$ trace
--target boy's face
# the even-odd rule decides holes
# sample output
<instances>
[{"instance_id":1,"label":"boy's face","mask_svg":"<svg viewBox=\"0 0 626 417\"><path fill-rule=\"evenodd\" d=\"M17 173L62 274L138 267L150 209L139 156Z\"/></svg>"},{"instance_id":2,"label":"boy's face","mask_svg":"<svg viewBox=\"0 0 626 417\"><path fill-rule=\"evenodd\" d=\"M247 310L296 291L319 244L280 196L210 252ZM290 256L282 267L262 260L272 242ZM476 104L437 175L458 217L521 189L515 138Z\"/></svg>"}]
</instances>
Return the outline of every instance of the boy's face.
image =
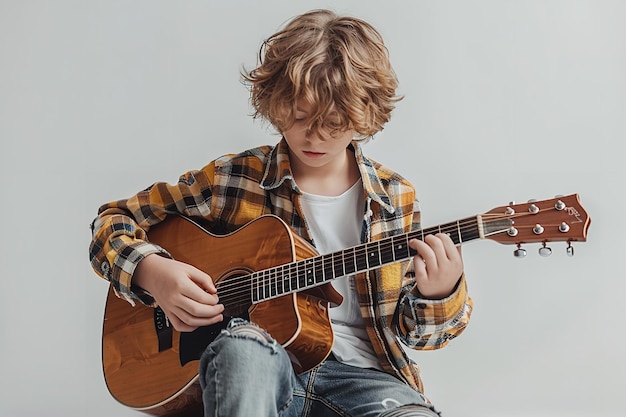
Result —
<instances>
[{"instance_id":1,"label":"boy's face","mask_svg":"<svg viewBox=\"0 0 626 417\"><path fill-rule=\"evenodd\" d=\"M347 155L346 150L355 135L355 130L340 131L330 134L321 136L307 129L311 110L311 106L300 99L297 104L296 119L292 127L282 133L290 149L291 162L293 170L304 170L311 172L320 168L334 168L340 166L344 163Z\"/></svg>"}]
</instances>

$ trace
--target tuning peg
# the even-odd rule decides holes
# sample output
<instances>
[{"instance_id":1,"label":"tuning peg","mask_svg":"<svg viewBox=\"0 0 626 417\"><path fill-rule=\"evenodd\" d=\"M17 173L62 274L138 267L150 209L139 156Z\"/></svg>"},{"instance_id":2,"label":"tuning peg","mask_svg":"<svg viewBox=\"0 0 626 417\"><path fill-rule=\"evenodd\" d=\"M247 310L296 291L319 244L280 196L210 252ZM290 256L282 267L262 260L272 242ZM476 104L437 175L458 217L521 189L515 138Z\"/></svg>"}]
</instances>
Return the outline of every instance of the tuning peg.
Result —
<instances>
[{"instance_id":1,"label":"tuning peg","mask_svg":"<svg viewBox=\"0 0 626 417\"><path fill-rule=\"evenodd\" d=\"M551 255L552 253L552 251L550 247L547 247L545 242L544 242L542 247L539 250L539 254L544 257L547 257Z\"/></svg>"},{"instance_id":2,"label":"tuning peg","mask_svg":"<svg viewBox=\"0 0 626 417\"><path fill-rule=\"evenodd\" d=\"M507 230L507 234L512 237L513 237L517 236L519 232L518 229L512 226Z\"/></svg>"},{"instance_id":3,"label":"tuning peg","mask_svg":"<svg viewBox=\"0 0 626 417\"><path fill-rule=\"evenodd\" d=\"M568 256L573 257L574 255L574 249L570 242L568 242L568 245L566 249L566 252Z\"/></svg>"},{"instance_id":4,"label":"tuning peg","mask_svg":"<svg viewBox=\"0 0 626 417\"><path fill-rule=\"evenodd\" d=\"M517 247L517 248L514 252L514 256L517 258L522 258L526 257L527 253L528 252L524 249L520 247L522 246L518 244Z\"/></svg>"},{"instance_id":5,"label":"tuning peg","mask_svg":"<svg viewBox=\"0 0 626 417\"><path fill-rule=\"evenodd\" d=\"M566 204L563 201L559 200L555 203L555 208L557 211L561 211L565 209L566 208Z\"/></svg>"}]
</instances>

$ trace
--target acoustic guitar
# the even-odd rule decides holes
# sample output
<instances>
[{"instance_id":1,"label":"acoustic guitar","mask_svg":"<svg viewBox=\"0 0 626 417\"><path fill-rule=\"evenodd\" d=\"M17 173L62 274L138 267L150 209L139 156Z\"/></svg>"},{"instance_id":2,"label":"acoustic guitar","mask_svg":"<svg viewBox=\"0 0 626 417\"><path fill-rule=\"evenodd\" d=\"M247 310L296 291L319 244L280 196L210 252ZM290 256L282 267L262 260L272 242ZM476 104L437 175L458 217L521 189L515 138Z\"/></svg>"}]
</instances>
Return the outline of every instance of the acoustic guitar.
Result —
<instances>
[{"instance_id":1,"label":"acoustic guitar","mask_svg":"<svg viewBox=\"0 0 626 417\"><path fill-rule=\"evenodd\" d=\"M328 312L329 303L341 303L341 296L328 284L335 278L368 271L386 265L410 259L414 254L408 245L408 240L440 232L447 233L457 245L479 239L489 239L500 243L516 245L515 256L522 257L527 253L522 244L541 243L539 253L547 256L552 252L547 243L558 241L567 242L567 253L573 255L572 241L586 241L590 218L580 204L578 194L552 199L498 207L482 214L352 247L329 254L319 255L311 245L292 231L289 226L278 217L271 215L260 217L228 235L215 236L188 218L174 216L149 230L148 238L171 253L175 259L193 265L211 276L216 284L220 301L225 307L223 323L181 333L172 328L162 310L141 305L133 307L109 290L104 315L102 349L103 370L107 387L114 398L128 407L154 415L183 416L202 415L202 402L198 379L199 357L232 317L245 317L263 327L289 352L295 372L307 371L323 361L331 351L333 339Z\"/></svg>"}]
</instances>

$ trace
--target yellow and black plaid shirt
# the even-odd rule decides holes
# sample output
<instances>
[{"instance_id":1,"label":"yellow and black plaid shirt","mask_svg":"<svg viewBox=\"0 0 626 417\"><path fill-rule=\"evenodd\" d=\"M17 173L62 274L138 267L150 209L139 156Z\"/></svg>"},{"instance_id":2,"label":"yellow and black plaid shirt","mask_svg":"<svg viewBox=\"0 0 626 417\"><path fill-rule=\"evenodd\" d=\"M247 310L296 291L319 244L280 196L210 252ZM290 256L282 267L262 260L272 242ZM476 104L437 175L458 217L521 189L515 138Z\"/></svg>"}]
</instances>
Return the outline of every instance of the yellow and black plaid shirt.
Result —
<instances>
[{"instance_id":1,"label":"yellow and black plaid shirt","mask_svg":"<svg viewBox=\"0 0 626 417\"><path fill-rule=\"evenodd\" d=\"M103 205L92 225L93 239L90 248L90 261L96 273L110 282L117 294L132 303L136 300L148 305L155 304L151 296L130 283L134 269L145 256L154 253L168 254L165 250L147 241L146 233L151 226L163 221L168 215L179 214L199 220L214 234L230 233L259 216L273 213L285 221L298 234L310 240L299 202L301 194L291 174L287 143L283 140L276 146L263 146L217 159L198 171L190 171L181 176L177 184L158 183L130 198ZM411 263L407 261L382 267L367 274L358 274L357 284L362 314L373 346L384 369L423 392L418 370L407 355L399 342L416 349L438 349L465 330L472 310L472 302L467 293L465 280L462 276L454 293L444 300L421 299L415 287L411 272ZM366 203L362 233L362 242L373 241L419 228L419 212L413 186L398 174L363 156L359 143L353 142L352 147L361 173Z\"/></svg>"}]
</instances>

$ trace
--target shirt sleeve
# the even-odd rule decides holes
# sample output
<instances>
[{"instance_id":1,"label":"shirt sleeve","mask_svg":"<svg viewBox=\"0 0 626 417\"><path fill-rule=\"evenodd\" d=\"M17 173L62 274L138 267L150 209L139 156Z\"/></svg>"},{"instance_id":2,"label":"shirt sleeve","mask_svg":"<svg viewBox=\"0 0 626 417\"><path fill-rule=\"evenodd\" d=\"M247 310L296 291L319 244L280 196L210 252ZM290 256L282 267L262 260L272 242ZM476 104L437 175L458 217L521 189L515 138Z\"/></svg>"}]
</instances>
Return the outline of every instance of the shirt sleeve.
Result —
<instances>
[{"instance_id":1,"label":"shirt sleeve","mask_svg":"<svg viewBox=\"0 0 626 417\"><path fill-rule=\"evenodd\" d=\"M441 348L447 345L449 341L461 334L469 322L474 303L468 294L465 276L464 274L459 280L454 292L446 298L438 300L421 298L414 284L408 285L403 288L398 307L399 317L397 324L397 331L403 343L412 348L417 349L432 350Z\"/></svg>"},{"instance_id":2,"label":"shirt sleeve","mask_svg":"<svg viewBox=\"0 0 626 417\"><path fill-rule=\"evenodd\" d=\"M415 283L413 268L413 263L408 261L408 264L398 305L397 333L404 344L413 349L433 350L441 348L447 345L449 341L461 334L469 322L473 307L473 302L468 294L465 273L460 277L453 293L446 298L436 300L423 298L420 294ZM421 213L417 201L414 205L414 210L411 229L416 230L421 229Z\"/></svg>"},{"instance_id":3,"label":"shirt sleeve","mask_svg":"<svg viewBox=\"0 0 626 417\"><path fill-rule=\"evenodd\" d=\"M190 171L180 177L177 184L157 183L129 198L105 204L98 211L98 215L92 224L92 240L90 246L90 262L96 274L109 281L117 294L132 304L137 300L146 305L154 305L154 299L146 292L132 284L132 275L139 262L149 255L154 253L170 257L167 251L155 244L149 242L147 233L150 227L161 222L170 214L179 214L191 217L201 217L211 222L211 204L214 162L200 171Z\"/></svg>"}]
</instances>

